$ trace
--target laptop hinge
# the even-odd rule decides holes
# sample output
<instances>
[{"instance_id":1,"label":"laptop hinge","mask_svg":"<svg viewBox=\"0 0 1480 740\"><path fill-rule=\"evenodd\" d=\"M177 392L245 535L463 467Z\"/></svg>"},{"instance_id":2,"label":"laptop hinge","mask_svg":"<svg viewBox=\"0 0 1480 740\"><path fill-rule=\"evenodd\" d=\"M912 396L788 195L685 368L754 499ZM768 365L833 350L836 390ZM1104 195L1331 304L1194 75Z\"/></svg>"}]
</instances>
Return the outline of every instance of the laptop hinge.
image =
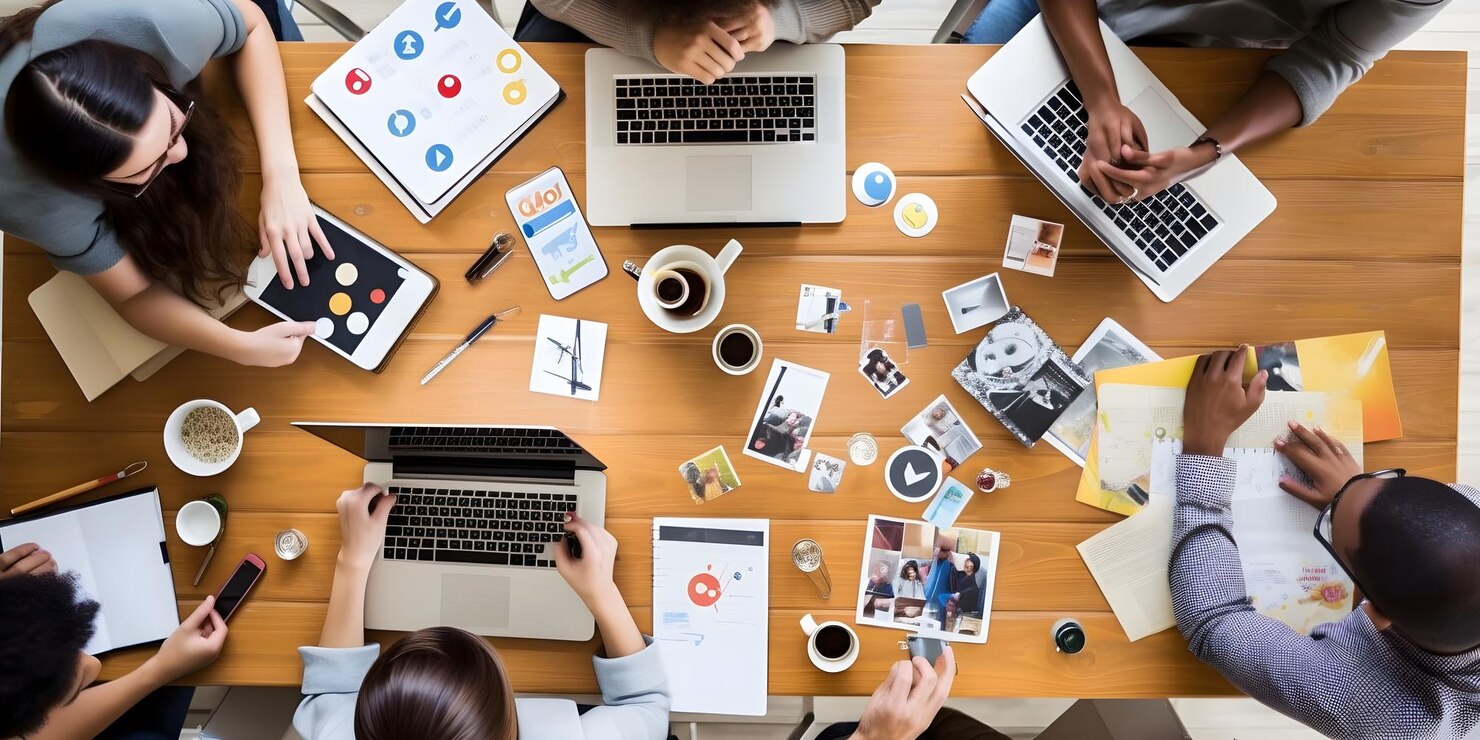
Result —
<instances>
[{"instance_id":1,"label":"laptop hinge","mask_svg":"<svg viewBox=\"0 0 1480 740\"><path fill-rule=\"evenodd\" d=\"M803 225L801 221L789 222L778 221L774 222L731 221L727 222L668 223L637 223L631 224L630 228L635 229L653 230L670 229L715 228L733 228L740 226L747 228L792 227L799 227Z\"/></svg>"},{"instance_id":2,"label":"laptop hinge","mask_svg":"<svg viewBox=\"0 0 1480 740\"><path fill-rule=\"evenodd\" d=\"M417 455L413 456L394 456L391 471L396 479L421 478L439 478L461 480L479 480L494 479L548 484L574 483L576 467L573 461L525 459Z\"/></svg>"}]
</instances>

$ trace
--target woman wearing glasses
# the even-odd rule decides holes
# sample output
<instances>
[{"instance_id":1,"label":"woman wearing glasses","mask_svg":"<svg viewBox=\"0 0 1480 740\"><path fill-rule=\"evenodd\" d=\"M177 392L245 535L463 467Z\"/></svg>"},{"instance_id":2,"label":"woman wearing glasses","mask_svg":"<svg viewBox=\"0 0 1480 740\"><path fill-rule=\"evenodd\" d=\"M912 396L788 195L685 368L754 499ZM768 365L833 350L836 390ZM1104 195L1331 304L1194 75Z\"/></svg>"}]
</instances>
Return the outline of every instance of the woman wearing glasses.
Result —
<instances>
[{"instance_id":1,"label":"woman wearing glasses","mask_svg":"<svg viewBox=\"0 0 1480 740\"><path fill-rule=\"evenodd\" d=\"M1176 504L1169 578L1177 624L1193 652L1249 695L1333 738L1460 738L1480 723L1480 512L1480 490L1406 475L1401 468L1363 474L1350 450L1326 432L1290 422L1290 433L1273 446L1306 474L1311 482L1283 480L1280 487L1310 505L1315 537L1364 597L1358 608L1304 636L1257 612L1250 602L1234 537L1231 509L1236 463L1221 456L1229 436L1259 409L1269 376L1261 370L1246 389L1241 381L1249 350L1243 348L1200 356L1188 386L1184 411L1183 453L1176 460Z\"/></svg>"},{"instance_id":2,"label":"woman wearing glasses","mask_svg":"<svg viewBox=\"0 0 1480 740\"><path fill-rule=\"evenodd\" d=\"M300 179L290 130L282 66L269 22L253 0L53 0L0 20L0 94L4 100L5 135L0 146L0 230L38 244L59 268L82 275L131 325L156 339L251 365L278 366L294 362L313 323L283 322L250 333L232 329L211 318L200 306L217 300L227 287L241 284L252 248L273 256L284 285L309 282L304 262L318 249L332 259L332 251L314 219ZM237 193L243 167L230 133L219 118L196 102L193 83L208 60L228 56L261 154L261 208L256 230L238 213Z\"/></svg>"}]
</instances>

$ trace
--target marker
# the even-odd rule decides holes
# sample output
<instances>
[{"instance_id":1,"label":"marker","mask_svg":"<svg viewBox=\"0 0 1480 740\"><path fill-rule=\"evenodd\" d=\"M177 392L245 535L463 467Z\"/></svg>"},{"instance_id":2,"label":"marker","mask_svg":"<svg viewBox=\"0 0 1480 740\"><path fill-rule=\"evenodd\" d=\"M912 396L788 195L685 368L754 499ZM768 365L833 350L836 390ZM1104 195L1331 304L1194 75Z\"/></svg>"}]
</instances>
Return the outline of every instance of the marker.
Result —
<instances>
[{"instance_id":1,"label":"marker","mask_svg":"<svg viewBox=\"0 0 1480 740\"><path fill-rule=\"evenodd\" d=\"M465 339L424 375L420 382L423 386L427 384L455 360L458 356L475 342L501 319L515 315L521 311L521 307L517 306L493 314L467 335Z\"/></svg>"}]
</instances>

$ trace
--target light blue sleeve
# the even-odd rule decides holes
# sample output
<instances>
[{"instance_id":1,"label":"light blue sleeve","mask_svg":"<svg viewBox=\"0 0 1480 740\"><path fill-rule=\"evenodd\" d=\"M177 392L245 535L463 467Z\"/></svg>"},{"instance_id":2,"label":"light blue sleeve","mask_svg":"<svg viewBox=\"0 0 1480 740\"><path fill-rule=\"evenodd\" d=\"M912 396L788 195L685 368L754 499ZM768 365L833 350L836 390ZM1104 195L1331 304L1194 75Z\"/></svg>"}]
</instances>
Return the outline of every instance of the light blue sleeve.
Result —
<instances>
[{"instance_id":1,"label":"light blue sleeve","mask_svg":"<svg viewBox=\"0 0 1480 740\"><path fill-rule=\"evenodd\" d=\"M605 706L595 707L580 717L585 737L618 740L662 740L668 737L669 716L671 701L666 675L658 650L650 636L644 636L646 647L640 652L618 658L593 657L594 670Z\"/></svg>"},{"instance_id":2,"label":"light blue sleeve","mask_svg":"<svg viewBox=\"0 0 1480 740\"><path fill-rule=\"evenodd\" d=\"M306 740L354 740L354 713L360 685L371 666L380 655L379 644L370 644L356 648L325 648L313 646L299 647L299 653L304 665L302 693L306 695L293 716L293 728Z\"/></svg>"}]
</instances>

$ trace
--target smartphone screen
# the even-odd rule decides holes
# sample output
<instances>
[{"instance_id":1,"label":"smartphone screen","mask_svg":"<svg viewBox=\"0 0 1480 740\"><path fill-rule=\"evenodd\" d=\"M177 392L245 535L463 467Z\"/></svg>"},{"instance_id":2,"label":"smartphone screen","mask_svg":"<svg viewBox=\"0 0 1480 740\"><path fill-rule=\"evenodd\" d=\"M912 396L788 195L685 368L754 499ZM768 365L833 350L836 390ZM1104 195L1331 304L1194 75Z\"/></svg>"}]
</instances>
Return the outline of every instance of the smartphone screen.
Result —
<instances>
[{"instance_id":1,"label":"smartphone screen","mask_svg":"<svg viewBox=\"0 0 1480 740\"><path fill-rule=\"evenodd\" d=\"M244 560L218 594L214 607L215 611L222 616L223 621L229 620L255 582L264 571L250 560Z\"/></svg>"}]
</instances>

